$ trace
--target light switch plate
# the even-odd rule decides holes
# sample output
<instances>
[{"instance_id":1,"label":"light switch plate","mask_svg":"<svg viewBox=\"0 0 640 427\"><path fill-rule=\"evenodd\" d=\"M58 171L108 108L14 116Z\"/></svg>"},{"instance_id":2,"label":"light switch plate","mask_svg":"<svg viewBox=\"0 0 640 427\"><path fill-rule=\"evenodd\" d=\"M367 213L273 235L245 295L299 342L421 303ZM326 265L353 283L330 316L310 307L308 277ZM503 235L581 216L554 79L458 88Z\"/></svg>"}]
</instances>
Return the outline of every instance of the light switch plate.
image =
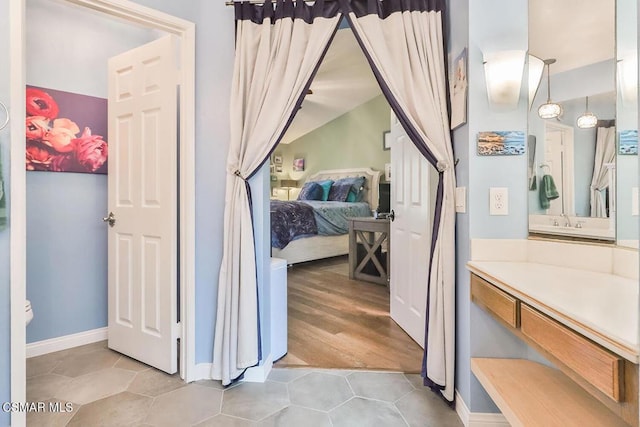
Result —
<instances>
[{"instance_id":1,"label":"light switch plate","mask_svg":"<svg viewBox=\"0 0 640 427\"><path fill-rule=\"evenodd\" d=\"M639 196L639 188L637 187L632 187L632 197L631 206L632 216L637 216L640 214L639 203L640 205Z\"/></svg>"},{"instance_id":2,"label":"light switch plate","mask_svg":"<svg viewBox=\"0 0 640 427\"><path fill-rule=\"evenodd\" d=\"M455 212L458 213L466 213L466 187L456 187L455 194Z\"/></svg>"},{"instance_id":3,"label":"light switch plate","mask_svg":"<svg viewBox=\"0 0 640 427\"><path fill-rule=\"evenodd\" d=\"M508 188L500 187L491 187L490 190L490 215L508 215Z\"/></svg>"}]
</instances>

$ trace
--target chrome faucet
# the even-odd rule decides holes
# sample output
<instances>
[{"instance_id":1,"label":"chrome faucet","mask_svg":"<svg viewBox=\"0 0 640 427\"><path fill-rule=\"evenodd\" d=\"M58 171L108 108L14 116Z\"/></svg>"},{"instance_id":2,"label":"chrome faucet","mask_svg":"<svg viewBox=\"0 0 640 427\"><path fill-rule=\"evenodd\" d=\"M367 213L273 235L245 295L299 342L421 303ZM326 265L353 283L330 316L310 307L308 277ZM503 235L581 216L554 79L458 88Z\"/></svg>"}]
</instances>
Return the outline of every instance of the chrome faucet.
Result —
<instances>
[{"instance_id":1,"label":"chrome faucet","mask_svg":"<svg viewBox=\"0 0 640 427\"><path fill-rule=\"evenodd\" d=\"M561 217L564 217L566 221L564 226L567 227L571 227L572 225L570 219L568 215L562 212Z\"/></svg>"}]
</instances>

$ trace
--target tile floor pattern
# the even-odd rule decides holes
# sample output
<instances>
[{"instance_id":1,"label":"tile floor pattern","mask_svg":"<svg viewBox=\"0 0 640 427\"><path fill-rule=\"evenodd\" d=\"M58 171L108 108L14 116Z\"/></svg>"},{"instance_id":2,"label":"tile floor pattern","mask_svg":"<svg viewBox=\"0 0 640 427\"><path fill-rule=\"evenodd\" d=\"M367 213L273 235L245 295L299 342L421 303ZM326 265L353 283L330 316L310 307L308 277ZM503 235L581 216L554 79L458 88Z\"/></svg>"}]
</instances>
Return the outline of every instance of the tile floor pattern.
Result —
<instances>
[{"instance_id":1,"label":"tile floor pattern","mask_svg":"<svg viewBox=\"0 0 640 427\"><path fill-rule=\"evenodd\" d=\"M241 383L225 388L217 381L200 381L186 385L175 375L168 375L106 348L106 341L27 359L27 401L73 402L73 411L66 413L27 413L27 426L119 426L151 426L246 427L250 426L317 427L325 426L344 427L376 427L421 426L458 427L463 425L455 412L438 397L424 388L418 375L384 372L308 369L273 369L266 383Z\"/></svg>"}]
</instances>

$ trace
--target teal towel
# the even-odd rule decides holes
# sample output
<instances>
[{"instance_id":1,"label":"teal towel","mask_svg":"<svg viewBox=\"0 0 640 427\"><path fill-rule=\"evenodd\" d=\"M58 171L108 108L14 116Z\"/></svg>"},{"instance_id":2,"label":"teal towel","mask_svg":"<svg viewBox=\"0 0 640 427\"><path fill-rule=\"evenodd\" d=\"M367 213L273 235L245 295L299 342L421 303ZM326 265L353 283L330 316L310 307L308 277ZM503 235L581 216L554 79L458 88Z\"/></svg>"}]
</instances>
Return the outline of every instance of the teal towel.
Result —
<instances>
[{"instance_id":1,"label":"teal towel","mask_svg":"<svg viewBox=\"0 0 640 427\"><path fill-rule=\"evenodd\" d=\"M550 208L550 200L558 199L559 194L552 176L547 174L542 177L539 189L539 196L541 208L546 209Z\"/></svg>"}]
</instances>

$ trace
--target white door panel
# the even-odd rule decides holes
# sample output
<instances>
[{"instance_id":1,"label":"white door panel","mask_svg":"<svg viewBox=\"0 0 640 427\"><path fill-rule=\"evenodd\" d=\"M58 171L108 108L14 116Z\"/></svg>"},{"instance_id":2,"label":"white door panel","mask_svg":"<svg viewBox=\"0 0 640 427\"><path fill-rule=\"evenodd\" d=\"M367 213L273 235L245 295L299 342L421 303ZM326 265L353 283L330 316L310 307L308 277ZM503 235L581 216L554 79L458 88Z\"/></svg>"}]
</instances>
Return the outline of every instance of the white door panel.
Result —
<instances>
[{"instance_id":1,"label":"white door panel","mask_svg":"<svg viewBox=\"0 0 640 427\"><path fill-rule=\"evenodd\" d=\"M392 116L391 135L392 142L391 149L392 177L391 192L391 206L395 214L395 219L391 224L391 269L390 290L391 296L390 307L391 317L419 344L424 348L424 340L428 271L431 236L429 176L430 166L410 140L402 127L396 119Z\"/></svg>"},{"instance_id":2,"label":"white door panel","mask_svg":"<svg viewBox=\"0 0 640 427\"><path fill-rule=\"evenodd\" d=\"M109 330L108 339L110 348L169 373L177 372L177 150L177 77L174 40L168 36L109 59L109 146L108 205L116 220L108 235L109 273Z\"/></svg>"}]
</instances>

